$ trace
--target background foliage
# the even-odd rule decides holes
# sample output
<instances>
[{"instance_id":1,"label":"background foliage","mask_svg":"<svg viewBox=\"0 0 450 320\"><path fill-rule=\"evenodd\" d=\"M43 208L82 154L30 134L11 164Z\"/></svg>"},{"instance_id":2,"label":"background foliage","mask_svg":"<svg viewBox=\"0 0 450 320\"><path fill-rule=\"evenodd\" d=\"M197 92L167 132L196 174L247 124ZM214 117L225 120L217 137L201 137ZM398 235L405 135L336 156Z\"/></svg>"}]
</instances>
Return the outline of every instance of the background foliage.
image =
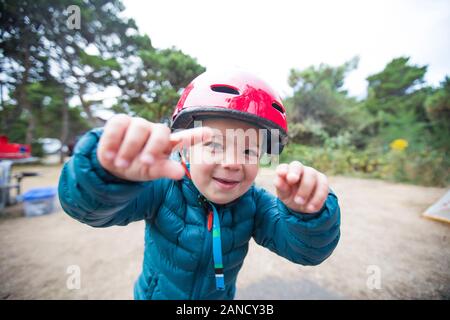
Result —
<instances>
[{"instance_id":1,"label":"background foliage","mask_svg":"<svg viewBox=\"0 0 450 320\"><path fill-rule=\"evenodd\" d=\"M95 94L113 88L118 94L110 110L140 116L152 121L163 121L168 119L182 89L196 76L206 70L195 59L176 48L155 48L147 35L140 33L134 20L123 17L124 5L118 0L69 0L12 1L0 0L0 63L2 96L0 110L1 134L6 134L12 142L32 143L38 153L37 139L41 137L59 138L63 144L72 144L81 133L103 123L97 116L99 111L107 108L104 99L94 99ZM352 98L344 88L345 77L358 67L358 56L339 66L321 65L290 70L288 81L293 90L292 95L284 98L289 120L290 141L282 156L282 161L299 160L329 174L348 174L430 185L444 186L449 184L450 118L450 78L446 76L438 87L430 87L424 80L428 66L413 65L408 57L397 57L388 62L384 69L368 77L367 97L363 99ZM78 5L81 10L80 29L70 29L66 22L69 14L66 10L71 5Z\"/></svg>"}]
</instances>

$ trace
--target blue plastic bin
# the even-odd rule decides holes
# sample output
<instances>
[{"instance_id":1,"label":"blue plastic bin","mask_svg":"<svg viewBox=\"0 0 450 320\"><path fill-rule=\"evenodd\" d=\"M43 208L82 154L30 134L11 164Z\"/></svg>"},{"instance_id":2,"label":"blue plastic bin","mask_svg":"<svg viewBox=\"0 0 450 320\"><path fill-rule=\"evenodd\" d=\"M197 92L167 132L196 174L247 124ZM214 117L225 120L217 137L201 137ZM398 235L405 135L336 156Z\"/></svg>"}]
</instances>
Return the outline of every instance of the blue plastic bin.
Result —
<instances>
[{"instance_id":1,"label":"blue plastic bin","mask_svg":"<svg viewBox=\"0 0 450 320\"><path fill-rule=\"evenodd\" d=\"M57 191L57 187L45 187L43 188L37 188L31 189L22 195L21 199L22 198L24 206L25 216L29 217L34 216L38 216L46 214L52 213L54 209L54 204L55 198Z\"/></svg>"}]
</instances>

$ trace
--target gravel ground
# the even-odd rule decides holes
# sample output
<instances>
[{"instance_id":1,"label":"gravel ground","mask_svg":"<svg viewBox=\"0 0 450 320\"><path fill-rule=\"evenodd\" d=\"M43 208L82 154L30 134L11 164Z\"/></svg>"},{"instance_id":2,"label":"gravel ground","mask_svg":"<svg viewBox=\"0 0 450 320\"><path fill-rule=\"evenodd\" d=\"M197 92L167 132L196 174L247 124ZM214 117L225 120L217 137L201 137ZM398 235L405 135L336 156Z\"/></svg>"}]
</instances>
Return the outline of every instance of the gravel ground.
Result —
<instances>
[{"instance_id":1,"label":"gravel ground","mask_svg":"<svg viewBox=\"0 0 450 320\"><path fill-rule=\"evenodd\" d=\"M236 299L450 299L450 225L426 219L421 216L422 212L445 193L445 189L423 187L372 180L343 177L330 177L331 186L339 197L342 214L341 241L332 256L319 266L305 267L296 265L251 242L249 252L238 279ZM140 271L142 261L144 222L138 222L122 227L95 229L77 222L58 209L56 213L40 217L26 218L20 215L21 206L12 207L0 217L0 299L133 299L133 284ZM60 166L38 166L18 169L39 171L42 175L37 178L23 179L23 192L32 187L57 185ZM70 278L68 268L75 265L81 269L81 288L69 291L67 283ZM273 192L272 181L274 172L269 169L262 169L256 182Z\"/></svg>"}]
</instances>

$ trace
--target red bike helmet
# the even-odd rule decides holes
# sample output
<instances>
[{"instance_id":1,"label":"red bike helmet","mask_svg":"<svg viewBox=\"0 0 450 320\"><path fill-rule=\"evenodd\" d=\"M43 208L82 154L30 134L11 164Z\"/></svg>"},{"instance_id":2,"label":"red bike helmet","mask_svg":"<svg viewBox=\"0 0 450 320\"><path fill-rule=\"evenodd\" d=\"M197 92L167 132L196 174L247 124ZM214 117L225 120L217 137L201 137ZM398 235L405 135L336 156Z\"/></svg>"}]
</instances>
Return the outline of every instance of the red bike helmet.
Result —
<instances>
[{"instance_id":1,"label":"red bike helmet","mask_svg":"<svg viewBox=\"0 0 450 320\"><path fill-rule=\"evenodd\" d=\"M244 121L264 129L268 129L267 151L270 155L280 153L287 142L287 123L285 109L280 98L268 84L254 75L243 71L238 71L215 73L207 71L196 78L185 88L179 100L172 116L171 130L192 128L195 120L217 117L228 118ZM274 132L270 129L276 129L277 141L271 142ZM272 151L271 145L276 147Z\"/></svg>"}]
</instances>

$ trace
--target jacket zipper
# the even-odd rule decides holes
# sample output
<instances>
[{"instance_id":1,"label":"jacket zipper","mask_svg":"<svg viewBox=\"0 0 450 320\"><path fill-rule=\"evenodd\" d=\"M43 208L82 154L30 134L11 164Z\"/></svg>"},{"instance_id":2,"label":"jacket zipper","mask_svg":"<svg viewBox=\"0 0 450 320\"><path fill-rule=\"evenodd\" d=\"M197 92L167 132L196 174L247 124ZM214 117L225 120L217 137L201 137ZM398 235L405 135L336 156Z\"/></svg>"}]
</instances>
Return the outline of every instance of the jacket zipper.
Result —
<instances>
[{"instance_id":1,"label":"jacket zipper","mask_svg":"<svg viewBox=\"0 0 450 320\"><path fill-rule=\"evenodd\" d=\"M204 282L207 273L205 272L209 264L210 259L212 255L211 256L212 248L212 234L208 228L209 222L208 224L210 212L206 216L206 224L205 233L206 233L204 242L203 243L202 253L199 265L196 271L194 279L194 288L192 296L192 299L197 300L200 298L200 292ZM197 286L197 281L199 283ZM200 277L200 280L197 279Z\"/></svg>"}]
</instances>

